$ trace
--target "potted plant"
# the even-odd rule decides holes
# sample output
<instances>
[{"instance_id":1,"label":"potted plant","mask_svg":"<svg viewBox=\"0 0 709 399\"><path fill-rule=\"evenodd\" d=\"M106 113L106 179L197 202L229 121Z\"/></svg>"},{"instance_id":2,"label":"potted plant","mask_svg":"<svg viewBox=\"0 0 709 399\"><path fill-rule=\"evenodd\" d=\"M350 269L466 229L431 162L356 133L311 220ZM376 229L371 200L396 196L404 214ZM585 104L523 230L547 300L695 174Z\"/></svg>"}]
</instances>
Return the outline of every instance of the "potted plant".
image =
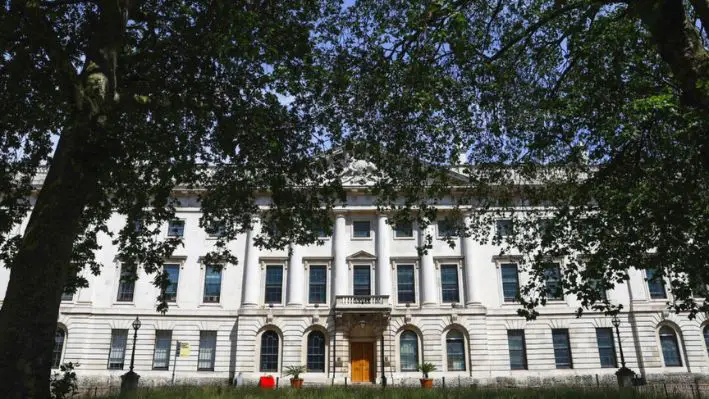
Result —
<instances>
[{"instance_id":1,"label":"potted plant","mask_svg":"<svg viewBox=\"0 0 709 399\"><path fill-rule=\"evenodd\" d=\"M302 365L295 366L287 366L285 374L291 376L290 383L292 388L300 389L303 384L303 379L299 376L306 371L306 366Z\"/></svg>"},{"instance_id":2,"label":"potted plant","mask_svg":"<svg viewBox=\"0 0 709 399\"><path fill-rule=\"evenodd\" d=\"M422 388L426 388L428 389L432 388L432 382L433 380L429 378L429 373L436 370L435 364L430 363L425 363L417 365L417 370L422 372L423 377L420 381Z\"/></svg>"}]
</instances>

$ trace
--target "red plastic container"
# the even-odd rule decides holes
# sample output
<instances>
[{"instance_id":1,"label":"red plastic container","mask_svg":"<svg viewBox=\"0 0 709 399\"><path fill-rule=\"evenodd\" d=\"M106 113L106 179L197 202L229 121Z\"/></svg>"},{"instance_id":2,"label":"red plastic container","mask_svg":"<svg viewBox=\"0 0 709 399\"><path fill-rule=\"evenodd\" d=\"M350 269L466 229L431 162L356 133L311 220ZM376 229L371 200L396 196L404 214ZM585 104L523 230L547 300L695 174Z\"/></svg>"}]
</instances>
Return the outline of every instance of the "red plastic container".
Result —
<instances>
[{"instance_id":1,"label":"red plastic container","mask_svg":"<svg viewBox=\"0 0 709 399\"><path fill-rule=\"evenodd\" d=\"M264 376L260 377L259 384L260 388L270 389L274 389L275 387L275 381L274 377L269 375L270 376Z\"/></svg>"}]
</instances>

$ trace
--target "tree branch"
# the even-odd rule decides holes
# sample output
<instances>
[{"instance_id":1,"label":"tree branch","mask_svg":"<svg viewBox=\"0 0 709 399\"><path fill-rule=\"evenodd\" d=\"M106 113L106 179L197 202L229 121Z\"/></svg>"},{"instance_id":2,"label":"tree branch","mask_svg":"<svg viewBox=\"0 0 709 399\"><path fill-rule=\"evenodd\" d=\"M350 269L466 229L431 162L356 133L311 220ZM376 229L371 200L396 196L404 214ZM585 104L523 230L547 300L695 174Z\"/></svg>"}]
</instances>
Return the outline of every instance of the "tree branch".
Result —
<instances>
[{"instance_id":1,"label":"tree branch","mask_svg":"<svg viewBox=\"0 0 709 399\"><path fill-rule=\"evenodd\" d=\"M53 1L42 1L40 4L45 7L54 7L66 5L74 5L78 4L89 3L98 4L98 0L55 0Z\"/></svg>"},{"instance_id":2,"label":"tree branch","mask_svg":"<svg viewBox=\"0 0 709 399\"><path fill-rule=\"evenodd\" d=\"M704 29L709 29L709 0L689 0L698 15Z\"/></svg>"}]
</instances>

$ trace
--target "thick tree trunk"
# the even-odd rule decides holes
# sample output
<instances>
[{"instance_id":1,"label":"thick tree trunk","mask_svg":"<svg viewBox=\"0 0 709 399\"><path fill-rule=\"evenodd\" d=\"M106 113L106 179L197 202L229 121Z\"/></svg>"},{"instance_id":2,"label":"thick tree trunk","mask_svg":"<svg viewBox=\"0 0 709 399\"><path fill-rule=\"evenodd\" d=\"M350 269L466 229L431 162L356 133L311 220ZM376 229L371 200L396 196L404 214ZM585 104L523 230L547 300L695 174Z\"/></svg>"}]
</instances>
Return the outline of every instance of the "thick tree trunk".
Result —
<instances>
[{"instance_id":1,"label":"thick tree trunk","mask_svg":"<svg viewBox=\"0 0 709 399\"><path fill-rule=\"evenodd\" d=\"M39 194L16 257L11 266L10 278L0 316L0 378L2 382L2 397L13 398L49 398L50 365L60 301L67 276L74 240L77 235L83 210L97 184L97 154L91 150L91 123L77 123L62 134L43 186Z\"/></svg>"}]
</instances>

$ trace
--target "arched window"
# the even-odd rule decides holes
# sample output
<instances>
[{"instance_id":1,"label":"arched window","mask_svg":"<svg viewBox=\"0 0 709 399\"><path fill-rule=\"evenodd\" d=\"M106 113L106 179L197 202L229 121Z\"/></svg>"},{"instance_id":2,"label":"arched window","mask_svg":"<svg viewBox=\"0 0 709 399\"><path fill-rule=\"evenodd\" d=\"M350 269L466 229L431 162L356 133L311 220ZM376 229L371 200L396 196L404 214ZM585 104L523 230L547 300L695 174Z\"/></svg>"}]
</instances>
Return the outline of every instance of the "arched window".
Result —
<instances>
[{"instance_id":1,"label":"arched window","mask_svg":"<svg viewBox=\"0 0 709 399\"><path fill-rule=\"evenodd\" d=\"M313 331L308 335L307 344L307 372L325 372L325 337L323 333L319 331Z\"/></svg>"},{"instance_id":2,"label":"arched window","mask_svg":"<svg viewBox=\"0 0 709 399\"><path fill-rule=\"evenodd\" d=\"M278 371L279 338L276 332L272 331L267 331L262 334L261 339L260 366L260 371L265 372L274 372Z\"/></svg>"},{"instance_id":3,"label":"arched window","mask_svg":"<svg viewBox=\"0 0 709 399\"><path fill-rule=\"evenodd\" d=\"M448 331L446 338L447 364L448 371L462 371L466 370L465 351L464 339L463 334L455 330Z\"/></svg>"},{"instance_id":4,"label":"arched window","mask_svg":"<svg viewBox=\"0 0 709 399\"><path fill-rule=\"evenodd\" d=\"M418 362L418 339L416 334L412 331L404 331L400 337L400 355L401 371L416 371Z\"/></svg>"},{"instance_id":5,"label":"arched window","mask_svg":"<svg viewBox=\"0 0 709 399\"><path fill-rule=\"evenodd\" d=\"M707 348L708 353L709 355L709 325L706 325L703 330L703 334L706 348Z\"/></svg>"},{"instance_id":6,"label":"arched window","mask_svg":"<svg viewBox=\"0 0 709 399\"><path fill-rule=\"evenodd\" d=\"M668 326L664 326L659 330L660 341L664 358L665 366L670 367L675 367L682 366L682 362L677 337L674 329Z\"/></svg>"},{"instance_id":7,"label":"arched window","mask_svg":"<svg viewBox=\"0 0 709 399\"><path fill-rule=\"evenodd\" d=\"M66 332L62 328L58 328L55 333L55 339L53 351L52 356L52 368L59 368L61 361L63 350L63 348L66 336Z\"/></svg>"}]
</instances>

